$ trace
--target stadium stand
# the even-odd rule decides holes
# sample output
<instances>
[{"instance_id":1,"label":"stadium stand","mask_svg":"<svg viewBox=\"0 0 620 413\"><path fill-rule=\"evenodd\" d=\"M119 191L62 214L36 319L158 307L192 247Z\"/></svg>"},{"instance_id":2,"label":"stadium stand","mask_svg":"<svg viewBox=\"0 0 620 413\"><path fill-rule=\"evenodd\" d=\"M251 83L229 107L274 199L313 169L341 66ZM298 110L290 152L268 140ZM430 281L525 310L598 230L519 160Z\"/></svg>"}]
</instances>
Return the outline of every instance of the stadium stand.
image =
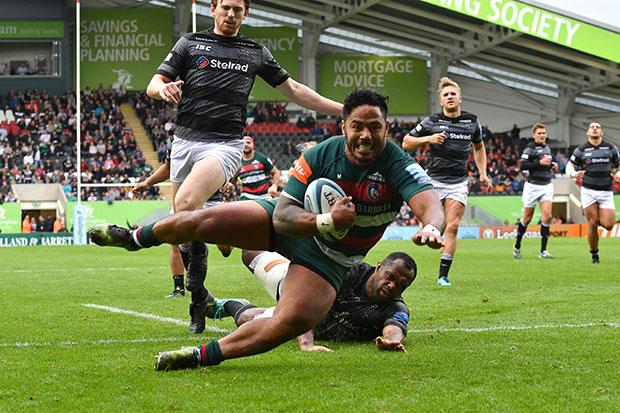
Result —
<instances>
[{"instance_id":1,"label":"stadium stand","mask_svg":"<svg viewBox=\"0 0 620 413\"><path fill-rule=\"evenodd\" d=\"M77 192L75 109L75 97L72 93L59 96L50 96L44 91L29 90L19 92L11 90L6 97L6 104L0 117L0 189L0 202L16 201L9 188L11 183L61 183L69 200L75 200ZM87 88L82 95L82 123L81 166L83 183L133 183L137 179L144 179L154 168L146 162L133 134L119 109L121 99L114 90L91 90ZM82 200L101 200L114 201L128 199L129 188L87 188L82 193ZM162 197L156 187L143 195L145 199L158 199Z\"/></svg>"}]
</instances>

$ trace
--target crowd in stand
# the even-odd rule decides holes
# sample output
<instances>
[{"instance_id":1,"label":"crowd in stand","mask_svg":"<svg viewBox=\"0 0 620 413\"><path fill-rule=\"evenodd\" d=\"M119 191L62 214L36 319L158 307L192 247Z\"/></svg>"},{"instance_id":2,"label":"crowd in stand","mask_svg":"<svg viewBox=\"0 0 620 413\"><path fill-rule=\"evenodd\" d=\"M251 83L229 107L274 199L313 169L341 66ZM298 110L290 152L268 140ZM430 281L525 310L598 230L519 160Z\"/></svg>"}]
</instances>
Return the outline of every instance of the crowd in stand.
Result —
<instances>
[{"instance_id":1,"label":"crowd in stand","mask_svg":"<svg viewBox=\"0 0 620 413\"><path fill-rule=\"evenodd\" d=\"M15 118L14 122L4 121L0 126L0 202L16 201L15 196L11 191L11 183L60 183L70 200L76 199L77 172L75 147L76 133L75 95L50 96L43 91L32 90L19 92L11 91L2 104L4 111L11 110ZM130 128L126 124L119 108L123 96L110 89L86 89L83 93L81 160L82 183L119 183L132 184L147 177L156 166L147 164ZM318 121L311 116L300 115L294 123L290 123L285 103L261 102L248 107L248 117L252 118L253 124L284 124L285 129L278 127L273 130L288 137L280 144L269 147L267 155L277 160L281 158L288 160L299 153L297 147L312 139L320 141L340 133L340 120ZM484 126L483 131L487 152L489 174L494 184L494 194L520 194L525 180L519 168L519 159L522 149L527 143L516 126L510 132L496 135ZM150 99L143 94L133 94L130 98L143 125L149 134L160 162L164 161L171 144L175 128L173 107L163 102ZM131 198L130 187L84 187L82 193L82 200L105 200L110 202ZM390 125L389 136L399 146L404 136L416 126L417 122L401 122L394 118ZM472 154L469 155L470 194L482 194ZM423 168L427 164L428 146L411 154ZM560 148L555 156L562 172L568 160L568 151ZM157 187L140 195L145 199L160 199ZM245 132L251 134L257 130L250 125ZM273 134L266 132L263 139L271 139ZM399 220L405 222L411 219L404 215Z\"/></svg>"},{"instance_id":2,"label":"crowd in stand","mask_svg":"<svg viewBox=\"0 0 620 413\"><path fill-rule=\"evenodd\" d=\"M11 191L11 184L46 183L60 183L68 199L73 200L77 199L76 136L76 102L75 95L50 96L43 91L33 90L8 93L1 106L3 114L11 114L0 123L0 202L16 201L16 197ZM82 96L81 182L85 184L98 183L132 183L149 175L153 169L145 161L142 153L137 146L131 130L127 126L119 109L120 99L115 91L103 89L93 90L86 88ZM83 187L82 200L106 200L110 202L129 198L129 188L93 188ZM157 188L142 195L147 198L159 198Z\"/></svg>"},{"instance_id":3,"label":"crowd in stand","mask_svg":"<svg viewBox=\"0 0 620 413\"><path fill-rule=\"evenodd\" d=\"M12 115L11 119L4 119L0 126L0 201L15 201L15 196L10 190L10 184L49 183L59 183L68 188L69 193L73 195L76 179L76 171L74 167L76 134L75 95L50 96L43 91L34 91L9 92L0 108Z\"/></svg>"}]
</instances>

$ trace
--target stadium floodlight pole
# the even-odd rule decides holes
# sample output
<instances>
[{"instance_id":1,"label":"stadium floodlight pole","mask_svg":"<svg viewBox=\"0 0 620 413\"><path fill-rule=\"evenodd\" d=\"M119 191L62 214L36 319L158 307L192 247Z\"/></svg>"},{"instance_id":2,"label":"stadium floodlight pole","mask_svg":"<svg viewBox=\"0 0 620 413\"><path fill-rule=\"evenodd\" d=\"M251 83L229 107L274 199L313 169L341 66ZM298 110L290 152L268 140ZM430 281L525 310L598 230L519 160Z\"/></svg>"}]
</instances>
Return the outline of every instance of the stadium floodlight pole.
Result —
<instances>
[{"instance_id":1,"label":"stadium floodlight pole","mask_svg":"<svg viewBox=\"0 0 620 413\"><path fill-rule=\"evenodd\" d=\"M80 29L80 0L76 0L76 77L76 136L77 172L77 205L81 206L81 95L80 56L80 38L81 34Z\"/></svg>"},{"instance_id":2,"label":"stadium floodlight pole","mask_svg":"<svg viewBox=\"0 0 620 413\"><path fill-rule=\"evenodd\" d=\"M192 16L192 32L194 32L194 34L197 30L196 23L197 7L196 0L192 0L192 10L191 8Z\"/></svg>"}]
</instances>

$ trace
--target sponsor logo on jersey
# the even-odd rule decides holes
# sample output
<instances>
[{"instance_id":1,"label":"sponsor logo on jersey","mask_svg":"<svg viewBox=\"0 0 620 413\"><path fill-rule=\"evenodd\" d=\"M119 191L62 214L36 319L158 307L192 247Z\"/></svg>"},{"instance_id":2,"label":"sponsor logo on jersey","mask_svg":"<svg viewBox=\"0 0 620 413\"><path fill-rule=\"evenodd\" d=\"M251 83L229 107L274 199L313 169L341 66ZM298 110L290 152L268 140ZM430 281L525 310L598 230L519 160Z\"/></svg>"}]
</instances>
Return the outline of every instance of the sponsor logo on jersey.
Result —
<instances>
[{"instance_id":1,"label":"sponsor logo on jersey","mask_svg":"<svg viewBox=\"0 0 620 413\"><path fill-rule=\"evenodd\" d=\"M459 120L459 123L469 123L473 122L469 119L462 119L464 120Z\"/></svg>"},{"instance_id":2,"label":"sponsor logo on jersey","mask_svg":"<svg viewBox=\"0 0 620 413\"><path fill-rule=\"evenodd\" d=\"M450 139L461 140L471 140L471 135L469 134L464 134L450 133L449 136Z\"/></svg>"},{"instance_id":3,"label":"sponsor logo on jersey","mask_svg":"<svg viewBox=\"0 0 620 413\"><path fill-rule=\"evenodd\" d=\"M379 182L385 182L385 179L380 172L376 172L372 174L367 176L367 179Z\"/></svg>"},{"instance_id":4,"label":"sponsor logo on jersey","mask_svg":"<svg viewBox=\"0 0 620 413\"><path fill-rule=\"evenodd\" d=\"M292 174L297 180L306 185L308 184L308 178L312 175L312 171L310 167L302 155L299 159L294 162L294 168Z\"/></svg>"},{"instance_id":5,"label":"sponsor logo on jersey","mask_svg":"<svg viewBox=\"0 0 620 413\"><path fill-rule=\"evenodd\" d=\"M595 163L609 163L609 158L591 158L587 160L586 163L590 164Z\"/></svg>"},{"instance_id":6,"label":"sponsor logo on jersey","mask_svg":"<svg viewBox=\"0 0 620 413\"><path fill-rule=\"evenodd\" d=\"M211 51L212 45L196 44L195 49L198 50Z\"/></svg>"},{"instance_id":7,"label":"sponsor logo on jersey","mask_svg":"<svg viewBox=\"0 0 620 413\"><path fill-rule=\"evenodd\" d=\"M209 67L213 68L225 70L232 70L247 73L249 69L249 63L243 64L236 63L231 61L223 61L216 59L211 59Z\"/></svg>"},{"instance_id":8,"label":"sponsor logo on jersey","mask_svg":"<svg viewBox=\"0 0 620 413\"><path fill-rule=\"evenodd\" d=\"M206 57L202 56L197 59L197 62L196 62L199 68L203 68L209 65L210 62L209 61Z\"/></svg>"}]
</instances>

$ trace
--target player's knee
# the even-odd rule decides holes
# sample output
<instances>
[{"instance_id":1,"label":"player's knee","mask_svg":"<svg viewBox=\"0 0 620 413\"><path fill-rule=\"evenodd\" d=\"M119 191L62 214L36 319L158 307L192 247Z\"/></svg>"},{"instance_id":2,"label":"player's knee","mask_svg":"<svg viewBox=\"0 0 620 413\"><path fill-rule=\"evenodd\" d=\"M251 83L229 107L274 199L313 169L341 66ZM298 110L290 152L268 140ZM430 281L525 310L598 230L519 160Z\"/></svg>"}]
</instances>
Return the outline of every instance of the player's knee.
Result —
<instances>
[{"instance_id":1,"label":"player's knee","mask_svg":"<svg viewBox=\"0 0 620 413\"><path fill-rule=\"evenodd\" d=\"M317 324L313 317L302 314L291 314L291 312L287 312L287 314L279 315L273 319L277 324L277 328L284 339L288 340L298 336L310 330Z\"/></svg>"},{"instance_id":2,"label":"player's knee","mask_svg":"<svg viewBox=\"0 0 620 413\"><path fill-rule=\"evenodd\" d=\"M611 231L613 228L615 223L613 222L601 222L600 225L605 229L609 231Z\"/></svg>"},{"instance_id":3,"label":"player's knee","mask_svg":"<svg viewBox=\"0 0 620 413\"><path fill-rule=\"evenodd\" d=\"M445 232L447 235L451 235L456 236L459 226L459 222L457 219L456 221L452 221L447 223L446 227Z\"/></svg>"}]
</instances>

